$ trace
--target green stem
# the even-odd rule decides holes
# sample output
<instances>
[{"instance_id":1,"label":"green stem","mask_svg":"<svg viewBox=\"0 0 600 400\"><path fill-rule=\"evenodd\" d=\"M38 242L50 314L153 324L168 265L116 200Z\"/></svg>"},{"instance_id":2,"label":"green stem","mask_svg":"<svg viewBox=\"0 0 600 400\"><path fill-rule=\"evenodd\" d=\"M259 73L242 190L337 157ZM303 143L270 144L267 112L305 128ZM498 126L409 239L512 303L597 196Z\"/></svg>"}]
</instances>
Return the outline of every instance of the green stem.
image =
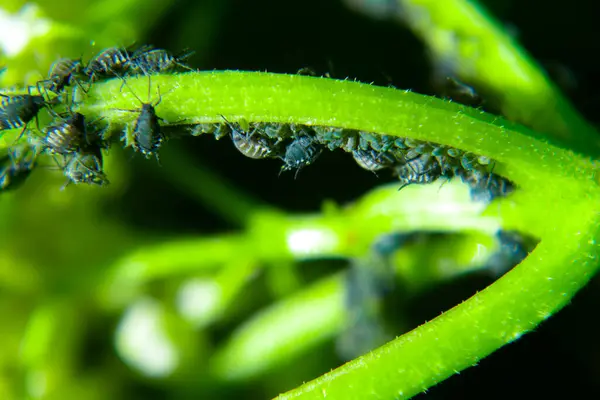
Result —
<instances>
[{"instance_id":1,"label":"green stem","mask_svg":"<svg viewBox=\"0 0 600 400\"><path fill-rule=\"evenodd\" d=\"M556 236L544 240L524 262L497 282L450 311L391 342L386 345L284 395L279 399L320 399L325 395L332 398L357 399L408 398L436 384L457 372L476 364L480 359L531 330L569 302L572 296L583 287L598 269L599 248L595 242L600 222L597 211L583 213L589 219L584 229L571 223L568 230ZM583 254L578 258L572 257L575 253ZM584 210L572 209L579 212Z\"/></svg>"},{"instance_id":2,"label":"green stem","mask_svg":"<svg viewBox=\"0 0 600 400\"><path fill-rule=\"evenodd\" d=\"M600 141L598 133L577 111L548 78L543 70L504 30L477 2L462 0L449 0L441 2L434 0L397 0L401 5L402 19L426 44L434 58L434 62L442 65L460 78L477 86L499 103L503 114L512 119L529 125L536 129L547 133L582 151L587 151L596 155L600 153Z\"/></svg>"},{"instance_id":3,"label":"green stem","mask_svg":"<svg viewBox=\"0 0 600 400\"><path fill-rule=\"evenodd\" d=\"M593 161L568 150L546 143L541 135L481 111L413 93L351 82L297 76L238 72L203 72L172 75L153 76L152 80L165 94L158 110L160 116L170 121L221 122L220 113L230 120L261 121L333 126L432 141L487 156L497 161L496 171L517 183L519 192L504 201L500 211L515 219L511 222L517 226L516 215L533 215L529 219L537 224L534 229L542 241L536 250L518 267L484 291L433 321L394 341L384 347L292 392L284 397L314 398L329 395L334 398L389 398L408 397L471 365L479 359L530 330L559 309L585 284L596 270L598 217L596 201L600 195ZM119 112L114 108L139 108L139 103L130 92L119 92L120 80L96 84L79 108L86 116L102 116L112 123L119 124L131 121L135 114ZM147 78L129 78L129 86L138 93L144 93L148 87Z\"/></svg>"}]
</instances>

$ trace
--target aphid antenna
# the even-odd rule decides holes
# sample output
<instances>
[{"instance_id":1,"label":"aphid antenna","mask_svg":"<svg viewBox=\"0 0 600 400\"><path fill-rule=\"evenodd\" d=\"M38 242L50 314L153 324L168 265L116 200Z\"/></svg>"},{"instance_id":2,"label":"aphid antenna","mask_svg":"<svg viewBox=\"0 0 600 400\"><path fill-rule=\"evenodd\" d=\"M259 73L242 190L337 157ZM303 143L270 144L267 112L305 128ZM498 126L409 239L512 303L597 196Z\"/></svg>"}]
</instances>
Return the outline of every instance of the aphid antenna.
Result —
<instances>
[{"instance_id":1,"label":"aphid antenna","mask_svg":"<svg viewBox=\"0 0 600 400\"><path fill-rule=\"evenodd\" d=\"M285 165L283 165L280 169L279 173L278 174L278 178L280 178L282 173L288 170L287 166ZM284 161L284 158L280 156L277 157Z\"/></svg>"},{"instance_id":2,"label":"aphid antenna","mask_svg":"<svg viewBox=\"0 0 600 400\"><path fill-rule=\"evenodd\" d=\"M64 170L66 167L68 163L65 156L64 155L52 154L52 158L56 165L57 166L51 167L53 166L44 166L43 169L54 170ZM62 161L58 159L60 158L58 157L62 157Z\"/></svg>"},{"instance_id":3,"label":"aphid antenna","mask_svg":"<svg viewBox=\"0 0 600 400\"><path fill-rule=\"evenodd\" d=\"M178 61L182 61L187 59L194 55L196 52L192 50L188 49L184 49L180 54L176 56L176 57Z\"/></svg>"},{"instance_id":4,"label":"aphid antenna","mask_svg":"<svg viewBox=\"0 0 600 400\"><path fill-rule=\"evenodd\" d=\"M298 167L294 175L294 180L296 180L302 167Z\"/></svg>"},{"instance_id":5,"label":"aphid antenna","mask_svg":"<svg viewBox=\"0 0 600 400\"><path fill-rule=\"evenodd\" d=\"M155 49L155 45L145 44L138 47L134 50L133 49L136 45L135 41L134 43L133 43L125 49L130 53L131 53L131 57L134 58L144 53L152 50Z\"/></svg>"},{"instance_id":6,"label":"aphid antenna","mask_svg":"<svg viewBox=\"0 0 600 400\"><path fill-rule=\"evenodd\" d=\"M232 131L231 135L232 134L233 136L233 132L238 132L239 134L241 130L244 133L240 126L240 129L236 128L224 115L220 114L219 115L225 122Z\"/></svg>"},{"instance_id":7,"label":"aphid antenna","mask_svg":"<svg viewBox=\"0 0 600 400\"><path fill-rule=\"evenodd\" d=\"M66 182L61 186L60 190L63 191L72 183L71 179L69 179L67 178Z\"/></svg>"},{"instance_id":8,"label":"aphid antenna","mask_svg":"<svg viewBox=\"0 0 600 400\"><path fill-rule=\"evenodd\" d=\"M93 83L91 81L87 89L85 89L80 81L80 80L75 77L73 78L76 84L81 90L83 93L87 94L91 88ZM73 86L73 90L75 89ZM81 59L82 58L78 59L81 60Z\"/></svg>"},{"instance_id":9,"label":"aphid antenna","mask_svg":"<svg viewBox=\"0 0 600 400\"><path fill-rule=\"evenodd\" d=\"M36 83L36 87L38 91L40 94L44 92L46 95L49 100L50 98L50 97L47 91L46 85L45 84L49 82L52 82L48 79L43 79L45 80L41 80Z\"/></svg>"},{"instance_id":10,"label":"aphid antenna","mask_svg":"<svg viewBox=\"0 0 600 400\"><path fill-rule=\"evenodd\" d=\"M406 182L402 184L398 189L398 191L399 191L408 186L412 184L414 182Z\"/></svg>"},{"instance_id":11,"label":"aphid antenna","mask_svg":"<svg viewBox=\"0 0 600 400\"><path fill-rule=\"evenodd\" d=\"M66 97L64 103L67 104L68 104L68 113L71 115L69 116L74 116L73 110L74 102L74 97L72 96L69 97L68 93L64 93L64 94Z\"/></svg>"},{"instance_id":12,"label":"aphid antenna","mask_svg":"<svg viewBox=\"0 0 600 400\"><path fill-rule=\"evenodd\" d=\"M23 128L16 138L13 142L13 146L18 144L18 143L24 135L27 129L27 124L25 124ZM36 116L36 124L38 131L39 129L39 124Z\"/></svg>"},{"instance_id":13,"label":"aphid antenna","mask_svg":"<svg viewBox=\"0 0 600 400\"><path fill-rule=\"evenodd\" d=\"M129 90L133 95L142 105L145 104L135 92L127 83L125 78L116 72L114 70L113 72L122 82L122 86L121 84L120 91L121 91L124 86L128 88ZM121 110L124 111L138 111L136 110ZM149 92L148 95L149 97Z\"/></svg>"},{"instance_id":14,"label":"aphid antenna","mask_svg":"<svg viewBox=\"0 0 600 400\"><path fill-rule=\"evenodd\" d=\"M446 184L447 183L451 181L452 177L447 176L443 176L444 179L443 180L438 189L437 194L438 192L438 195L441 190Z\"/></svg>"},{"instance_id":15,"label":"aphid antenna","mask_svg":"<svg viewBox=\"0 0 600 400\"><path fill-rule=\"evenodd\" d=\"M77 163L88 171L92 173L96 173L97 171L94 170L89 167L83 163L80 159L76 159L76 161Z\"/></svg>"},{"instance_id":16,"label":"aphid antenna","mask_svg":"<svg viewBox=\"0 0 600 400\"><path fill-rule=\"evenodd\" d=\"M126 86L134 96L142 105L149 104L153 107L157 107L161 103L163 95L160 92L160 86L157 85L158 99L156 103L152 104L150 100L151 88L151 76L147 74L149 84L148 86L147 103L144 102L127 83L125 78L119 74L115 72L115 75L122 80L123 83L120 89L121 91L124 85ZM115 110L135 112L140 112L138 110L115 109ZM164 96L169 94L176 89L174 88L167 92ZM159 119L163 120L162 118L158 117Z\"/></svg>"},{"instance_id":17,"label":"aphid antenna","mask_svg":"<svg viewBox=\"0 0 600 400\"><path fill-rule=\"evenodd\" d=\"M12 147L8 149L7 155L12 165L18 163L19 159L17 152L16 146L12 146Z\"/></svg>"},{"instance_id":18,"label":"aphid antenna","mask_svg":"<svg viewBox=\"0 0 600 400\"><path fill-rule=\"evenodd\" d=\"M220 114L218 114L225 122L230 129L232 130L232 135L233 133L233 131L238 131L233 125L224 115Z\"/></svg>"},{"instance_id":19,"label":"aphid antenna","mask_svg":"<svg viewBox=\"0 0 600 400\"><path fill-rule=\"evenodd\" d=\"M174 59L174 63L178 66L191 71L195 71L195 69L188 66L181 62L189 58L195 54L195 51L187 49L180 53L182 54L176 56Z\"/></svg>"},{"instance_id":20,"label":"aphid antenna","mask_svg":"<svg viewBox=\"0 0 600 400\"><path fill-rule=\"evenodd\" d=\"M408 160L402 152L398 152L398 154L402 159L403 164L408 166L412 171L412 172L416 174L417 172L414 168L410 162L419 157L420 156L417 156L409 160Z\"/></svg>"},{"instance_id":21,"label":"aphid antenna","mask_svg":"<svg viewBox=\"0 0 600 400\"><path fill-rule=\"evenodd\" d=\"M492 166L489 172L488 177L486 184L487 187L489 188L491 181L494 169L495 169L496 163L495 161L492 161Z\"/></svg>"}]
</instances>

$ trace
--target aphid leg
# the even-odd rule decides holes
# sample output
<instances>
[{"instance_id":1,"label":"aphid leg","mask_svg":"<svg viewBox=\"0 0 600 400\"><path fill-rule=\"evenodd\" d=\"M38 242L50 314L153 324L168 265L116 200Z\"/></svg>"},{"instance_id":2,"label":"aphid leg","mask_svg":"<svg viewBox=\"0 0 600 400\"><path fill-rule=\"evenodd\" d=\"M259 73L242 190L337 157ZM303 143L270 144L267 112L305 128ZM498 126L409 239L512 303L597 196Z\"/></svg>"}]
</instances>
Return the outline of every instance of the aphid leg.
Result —
<instances>
[{"instance_id":1,"label":"aphid leg","mask_svg":"<svg viewBox=\"0 0 600 400\"><path fill-rule=\"evenodd\" d=\"M451 178L452 177L446 176L442 176L442 178L444 178L438 189L438 193L440 192L443 187L446 183L450 182Z\"/></svg>"},{"instance_id":2,"label":"aphid leg","mask_svg":"<svg viewBox=\"0 0 600 400\"><path fill-rule=\"evenodd\" d=\"M488 178L486 183L486 187L489 189L492 179L494 169L496 164L494 160L492 163L492 166L488 174Z\"/></svg>"},{"instance_id":3,"label":"aphid leg","mask_svg":"<svg viewBox=\"0 0 600 400\"><path fill-rule=\"evenodd\" d=\"M23 128L16 138L13 142L13 146L18 144L18 143L24 135L26 130L27 130L27 124L25 124ZM39 125L38 120L36 115L36 124L38 131L39 129Z\"/></svg>"},{"instance_id":4,"label":"aphid leg","mask_svg":"<svg viewBox=\"0 0 600 400\"><path fill-rule=\"evenodd\" d=\"M88 86L87 90L85 89L79 80L80 79L74 78L73 78L77 86L86 94L88 93L92 85Z\"/></svg>"},{"instance_id":5,"label":"aphid leg","mask_svg":"<svg viewBox=\"0 0 600 400\"><path fill-rule=\"evenodd\" d=\"M190 57L194 54L195 54L195 51L186 51L186 52L176 57L175 56L174 63L175 65L188 70L190 71L194 71L196 70L192 68L182 63L182 62Z\"/></svg>"},{"instance_id":6,"label":"aphid leg","mask_svg":"<svg viewBox=\"0 0 600 400\"><path fill-rule=\"evenodd\" d=\"M7 154L12 165L16 164L18 162L18 158L16 156L16 152L14 148L9 150Z\"/></svg>"},{"instance_id":7,"label":"aphid leg","mask_svg":"<svg viewBox=\"0 0 600 400\"><path fill-rule=\"evenodd\" d=\"M45 85L42 85L49 82L51 82L51 80L47 79L46 80L42 80L37 82L36 85L36 87L38 91L41 95L42 91L41 87L42 89L43 87L45 92L46 90ZM47 92L46 93L47 95Z\"/></svg>"},{"instance_id":8,"label":"aphid leg","mask_svg":"<svg viewBox=\"0 0 600 400\"><path fill-rule=\"evenodd\" d=\"M61 186L60 190L63 191L72 183L74 182L69 178L67 178L65 183Z\"/></svg>"},{"instance_id":9,"label":"aphid leg","mask_svg":"<svg viewBox=\"0 0 600 400\"><path fill-rule=\"evenodd\" d=\"M53 154L52 157L58 168L62 169L66 168L67 164L67 162L66 157L62 156L62 162L58 159L59 155L55 154Z\"/></svg>"},{"instance_id":10,"label":"aphid leg","mask_svg":"<svg viewBox=\"0 0 600 400\"><path fill-rule=\"evenodd\" d=\"M154 107L156 107L160 104L162 100L162 96L160 92L160 87L158 84L157 86L158 99L157 102L152 106ZM151 78L149 74L148 76L149 83L148 90L147 101L150 102L151 83Z\"/></svg>"},{"instance_id":11,"label":"aphid leg","mask_svg":"<svg viewBox=\"0 0 600 400\"><path fill-rule=\"evenodd\" d=\"M175 63L174 61L174 64L182 68L186 69L190 71L196 71L195 69L188 66L184 64L180 63L176 61Z\"/></svg>"},{"instance_id":12,"label":"aphid leg","mask_svg":"<svg viewBox=\"0 0 600 400\"><path fill-rule=\"evenodd\" d=\"M412 184L413 182L408 181L410 182L405 182L401 184L402 185L398 188L398 192L399 191L408 186Z\"/></svg>"},{"instance_id":13,"label":"aphid leg","mask_svg":"<svg viewBox=\"0 0 600 400\"><path fill-rule=\"evenodd\" d=\"M302 168L303 167L298 167L296 170L295 174L294 175L294 180L296 180L300 171Z\"/></svg>"},{"instance_id":14,"label":"aphid leg","mask_svg":"<svg viewBox=\"0 0 600 400\"><path fill-rule=\"evenodd\" d=\"M120 91L122 91L122 89L125 85L126 86L137 100L142 104L144 104L144 103L128 84L127 85L126 79L119 74L113 71L114 74L122 81L122 85L120 87ZM133 110L129 110L127 111L131 111Z\"/></svg>"},{"instance_id":15,"label":"aphid leg","mask_svg":"<svg viewBox=\"0 0 600 400\"><path fill-rule=\"evenodd\" d=\"M280 178L282 173L286 171L287 171L287 169L286 165L283 165L280 169L279 173L278 174L278 178ZM279 155L277 155L277 158L281 159L284 163L285 162L285 158L283 156Z\"/></svg>"}]
</instances>

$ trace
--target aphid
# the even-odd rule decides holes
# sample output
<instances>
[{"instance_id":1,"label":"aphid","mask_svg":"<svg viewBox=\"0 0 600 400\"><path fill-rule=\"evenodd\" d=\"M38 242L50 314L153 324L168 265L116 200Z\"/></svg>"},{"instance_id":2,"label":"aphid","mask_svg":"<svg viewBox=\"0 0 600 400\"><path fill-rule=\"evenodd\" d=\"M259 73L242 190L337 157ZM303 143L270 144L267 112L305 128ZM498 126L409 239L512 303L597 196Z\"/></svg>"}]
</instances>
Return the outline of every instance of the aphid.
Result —
<instances>
[{"instance_id":1,"label":"aphid","mask_svg":"<svg viewBox=\"0 0 600 400\"><path fill-rule=\"evenodd\" d=\"M141 108L134 110L129 110L119 109L117 110L128 112L137 112L139 114L133 126L131 133L133 141L132 145L135 151L140 152L147 158L154 156L158 159L158 152L165 138L162 132L159 121L163 119L156 115L155 107L159 105L162 100L160 92L160 88L157 89L159 98L156 103L144 103L127 84L122 77L123 82L129 89L135 97L141 104ZM150 77L148 77L149 82L148 91L148 102L150 98L151 84Z\"/></svg>"},{"instance_id":2,"label":"aphid","mask_svg":"<svg viewBox=\"0 0 600 400\"><path fill-rule=\"evenodd\" d=\"M200 124L195 124L191 126L188 130L192 136L199 136L205 134L215 134L219 129L221 125L222 124L214 123L198 123Z\"/></svg>"},{"instance_id":3,"label":"aphid","mask_svg":"<svg viewBox=\"0 0 600 400\"><path fill-rule=\"evenodd\" d=\"M307 136L300 136L287 146L284 157L283 156L284 165L281 170L282 172L288 170L297 169L295 176L296 177L300 169L309 165L320 155L322 148L315 143L311 137Z\"/></svg>"},{"instance_id":4,"label":"aphid","mask_svg":"<svg viewBox=\"0 0 600 400\"><path fill-rule=\"evenodd\" d=\"M90 60L83 72L91 81L103 78L115 76L128 72L131 67L131 59L129 50L118 47L112 47L102 51Z\"/></svg>"},{"instance_id":5,"label":"aphid","mask_svg":"<svg viewBox=\"0 0 600 400\"><path fill-rule=\"evenodd\" d=\"M40 110L48 104L45 100L43 96L39 95L23 94L25 95L10 95L0 94L1 101L0 104L0 130L15 129L15 128L24 127L22 135L26 128L28 123L34 118L36 118Z\"/></svg>"},{"instance_id":6,"label":"aphid","mask_svg":"<svg viewBox=\"0 0 600 400\"><path fill-rule=\"evenodd\" d=\"M53 154L65 155L78 152L91 143L91 138L88 137L87 129L84 116L79 113L75 113L70 116L53 125L46 127L42 132L46 134L42 139L42 147L50 153Z\"/></svg>"},{"instance_id":7,"label":"aphid","mask_svg":"<svg viewBox=\"0 0 600 400\"><path fill-rule=\"evenodd\" d=\"M139 73L149 74L169 71L178 67L189 70L194 70L181 62L190 57L195 52L187 52L177 56L173 55L166 50L149 48L146 46L134 52L131 58L131 66L134 72Z\"/></svg>"},{"instance_id":8,"label":"aphid","mask_svg":"<svg viewBox=\"0 0 600 400\"><path fill-rule=\"evenodd\" d=\"M475 107L483 104L483 100L475 90L474 88L462 82L455 78L451 77L447 77L446 80L444 90L445 97L452 100L462 104Z\"/></svg>"},{"instance_id":9,"label":"aphid","mask_svg":"<svg viewBox=\"0 0 600 400\"><path fill-rule=\"evenodd\" d=\"M381 286L382 277L378 272L386 266L379 265L381 260L366 259L354 259L345 275L344 286L344 303L346 314L346 325L336 341L336 352L344 359L353 359L386 342L386 337L382 322L382 302L384 293Z\"/></svg>"},{"instance_id":10,"label":"aphid","mask_svg":"<svg viewBox=\"0 0 600 400\"><path fill-rule=\"evenodd\" d=\"M340 148L347 152L351 152L357 148L359 140L359 131L350 129L344 129L335 127L319 126L314 126L313 129L316 133L315 137L317 141L326 146L330 150L334 150Z\"/></svg>"},{"instance_id":11,"label":"aphid","mask_svg":"<svg viewBox=\"0 0 600 400\"><path fill-rule=\"evenodd\" d=\"M36 164L37 152L35 148L29 145L22 145L9 149L9 152L4 157L0 158L0 190L4 191L16 189L21 186L30 174Z\"/></svg>"},{"instance_id":12,"label":"aphid","mask_svg":"<svg viewBox=\"0 0 600 400\"><path fill-rule=\"evenodd\" d=\"M353 156L358 165L362 168L369 171L377 171L389 167L398 162L391 152L378 152L374 150L356 150L352 152Z\"/></svg>"},{"instance_id":13,"label":"aphid","mask_svg":"<svg viewBox=\"0 0 600 400\"><path fill-rule=\"evenodd\" d=\"M290 124L271 123L267 122L263 123L254 123L254 128L264 136L269 139L273 139L279 141L287 137L293 136L294 133Z\"/></svg>"},{"instance_id":14,"label":"aphid","mask_svg":"<svg viewBox=\"0 0 600 400\"><path fill-rule=\"evenodd\" d=\"M251 132L246 132L246 130L236 128L235 126L225 119L225 117L221 116L225 121L231 130L231 138L234 145L243 155L253 159L259 159L269 157L273 151L271 145L263 138L259 135L255 135L257 131L257 127Z\"/></svg>"},{"instance_id":15,"label":"aphid","mask_svg":"<svg viewBox=\"0 0 600 400\"><path fill-rule=\"evenodd\" d=\"M466 183L470 186L470 192L472 200L488 203L495 199L497 197L504 197L516 190L514 184L508 180L504 178L491 173L483 173L475 171L457 171L456 175L457 175Z\"/></svg>"},{"instance_id":16,"label":"aphid","mask_svg":"<svg viewBox=\"0 0 600 400\"><path fill-rule=\"evenodd\" d=\"M14 128L24 127L15 140L16 143L24 134L30 121L35 118L39 130L39 123L37 116L42 107L46 107L57 102L58 98L55 98L48 102L40 95L22 94L24 95L8 95L0 94L0 131Z\"/></svg>"},{"instance_id":17,"label":"aphid","mask_svg":"<svg viewBox=\"0 0 600 400\"><path fill-rule=\"evenodd\" d=\"M81 87L76 77L82 72L83 68L80 59L61 58L52 64L48 74L48 79L38 82L38 90L40 90L39 84L43 83L45 88L55 93L60 93L66 86L70 86L74 81Z\"/></svg>"},{"instance_id":18,"label":"aphid","mask_svg":"<svg viewBox=\"0 0 600 400\"><path fill-rule=\"evenodd\" d=\"M486 264L486 269L496 277L500 276L512 268L517 265L527 257L528 253L533 250L535 240L531 238L514 231L509 231L499 230L496 234L498 249L489 258Z\"/></svg>"},{"instance_id":19,"label":"aphid","mask_svg":"<svg viewBox=\"0 0 600 400\"><path fill-rule=\"evenodd\" d=\"M62 186L62 190L71 183L78 184L82 183L86 184L102 186L109 184L109 182L103 170L103 161L101 149L99 147L75 153L69 156L63 169L63 172L68 181Z\"/></svg>"},{"instance_id":20,"label":"aphid","mask_svg":"<svg viewBox=\"0 0 600 400\"><path fill-rule=\"evenodd\" d=\"M433 182L443 175L439 164L428 154L424 154L419 157L407 160L405 163L401 164L395 168L395 172L402 184L399 190L411 184L424 184Z\"/></svg>"},{"instance_id":21,"label":"aphid","mask_svg":"<svg viewBox=\"0 0 600 400\"><path fill-rule=\"evenodd\" d=\"M411 232L396 232L379 236L371 245L371 249L367 256L359 259L352 259L345 280L345 305L347 316L347 325L337 341L336 346L337 352L345 359L354 358L385 342L385 331L383 331L381 302L394 288L394 282L395 268L392 256L409 242L413 241L419 234Z\"/></svg>"}]
</instances>

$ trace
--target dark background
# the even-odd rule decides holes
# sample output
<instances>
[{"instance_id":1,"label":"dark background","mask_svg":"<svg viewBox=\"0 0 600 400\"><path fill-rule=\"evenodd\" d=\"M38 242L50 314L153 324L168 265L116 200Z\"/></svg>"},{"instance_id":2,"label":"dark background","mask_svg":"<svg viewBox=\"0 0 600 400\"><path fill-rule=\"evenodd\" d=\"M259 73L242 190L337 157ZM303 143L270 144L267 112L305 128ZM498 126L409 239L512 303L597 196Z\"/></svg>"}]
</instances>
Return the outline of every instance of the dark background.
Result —
<instances>
[{"instance_id":1,"label":"dark background","mask_svg":"<svg viewBox=\"0 0 600 400\"><path fill-rule=\"evenodd\" d=\"M176 51L183 48L202 49L191 61L192 66L202 69L234 69L292 73L303 67L312 67L319 75L328 72L335 78L347 78L429 94L437 94L431 83L431 66L420 41L408 30L392 20L375 20L352 11L337 0L307 0L303 2L286 2L270 0L221 2L189 0L177 2L162 18L147 42ZM507 346L473 367L431 389L418 398L438 399L453 398L568 398L583 395L589 398L600 398L600 335L596 318L600 298L597 293L598 282L596 278L566 309L517 342ZM600 100L599 60L600 32L597 9L593 1L487 1L483 2L565 91L578 109L592 122L598 123ZM327 152L295 179L291 173L278 176L279 162L274 159L260 162L246 158L237 152L228 140L215 141L207 137L182 139L182 144L193 157L255 196L289 211L315 211L326 198L342 204L353 200L388 177L379 178L359 168L347 154ZM119 202L118 212L132 224L148 229L160 231L209 233L232 229L226 222L203 209L137 160L134 183ZM489 280L473 277L449 284L444 288L425 293L408 306L408 314L415 325L438 315L488 284ZM212 9L218 17L209 40L190 30L177 30L178 22L197 18L203 9ZM165 208L164 204L179 204Z\"/></svg>"}]
</instances>

